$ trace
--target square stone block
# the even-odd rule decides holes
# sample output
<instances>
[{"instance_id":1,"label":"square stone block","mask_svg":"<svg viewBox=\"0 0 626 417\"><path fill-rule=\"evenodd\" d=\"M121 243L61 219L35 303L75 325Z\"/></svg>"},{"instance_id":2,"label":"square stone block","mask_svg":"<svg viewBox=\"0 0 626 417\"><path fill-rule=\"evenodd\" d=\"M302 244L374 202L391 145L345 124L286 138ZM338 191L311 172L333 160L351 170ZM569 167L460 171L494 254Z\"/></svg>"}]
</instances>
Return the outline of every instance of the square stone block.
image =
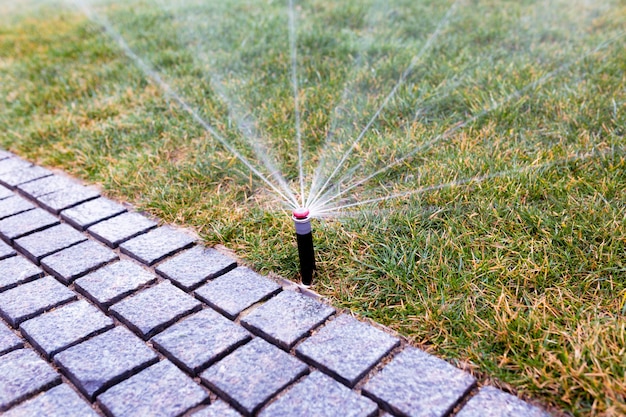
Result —
<instances>
[{"instance_id":1,"label":"square stone block","mask_svg":"<svg viewBox=\"0 0 626 417\"><path fill-rule=\"evenodd\" d=\"M53 175L53 173L47 169L37 166L32 166L21 169L7 172L0 174L0 183L10 188L13 188L18 185L49 176Z\"/></svg>"},{"instance_id":2,"label":"square stone block","mask_svg":"<svg viewBox=\"0 0 626 417\"><path fill-rule=\"evenodd\" d=\"M55 385L61 383L61 377L51 366L39 357L36 353L29 349L19 349L6 354L0 357L0 412L7 410L12 406L37 393Z\"/></svg>"},{"instance_id":3,"label":"square stone block","mask_svg":"<svg viewBox=\"0 0 626 417\"><path fill-rule=\"evenodd\" d=\"M35 208L33 204L23 198L19 196L13 196L2 200L0 200L0 220Z\"/></svg>"},{"instance_id":4,"label":"square stone block","mask_svg":"<svg viewBox=\"0 0 626 417\"><path fill-rule=\"evenodd\" d=\"M98 417L99 415L92 409L90 405L86 402L72 389L66 384L61 384L15 407L3 414L4 417L25 417L29 416L56 417Z\"/></svg>"},{"instance_id":5,"label":"square stone block","mask_svg":"<svg viewBox=\"0 0 626 417\"><path fill-rule=\"evenodd\" d=\"M228 404L221 400L218 400L209 406L195 412L189 415L188 417L241 417L241 414L229 406Z\"/></svg>"},{"instance_id":6,"label":"square stone block","mask_svg":"<svg viewBox=\"0 0 626 417\"><path fill-rule=\"evenodd\" d=\"M83 300L68 304L24 322L20 326L23 335L49 359L62 350L79 343L96 334L114 327L113 320L106 316L94 306Z\"/></svg>"},{"instance_id":7,"label":"square stone block","mask_svg":"<svg viewBox=\"0 0 626 417\"><path fill-rule=\"evenodd\" d=\"M65 177L56 175L52 175L26 183L20 184L16 187L19 191L33 199L35 199L41 196L52 193L59 190L76 185L78 184Z\"/></svg>"},{"instance_id":8,"label":"square stone block","mask_svg":"<svg viewBox=\"0 0 626 417\"><path fill-rule=\"evenodd\" d=\"M23 212L7 218L0 220L0 236L4 240L8 242L21 237L47 228L59 224L59 220L54 216L42 209L36 208L35 209Z\"/></svg>"},{"instance_id":9,"label":"square stone block","mask_svg":"<svg viewBox=\"0 0 626 417\"><path fill-rule=\"evenodd\" d=\"M13 288L20 284L24 283L43 277L44 273L41 269L26 259L20 256L14 256L0 261L0 292Z\"/></svg>"},{"instance_id":10,"label":"square stone block","mask_svg":"<svg viewBox=\"0 0 626 417\"><path fill-rule=\"evenodd\" d=\"M181 415L190 409L201 404L209 399L208 393L169 361L162 361L145 369L137 374L109 389L98 397L98 401L101 406L110 416L137 416L176 417Z\"/></svg>"},{"instance_id":11,"label":"square stone block","mask_svg":"<svg viewBox=\"0 0 626 417\"><path fill-rule=\"evenodd\" d=\"M413 417L431 417L446 416L456 404L475 384L475 379L470 375L442 360L415 348L409 347L400 353L364 386L363 393L383 403L395 413Z\"/></svg>"},{"instance_id":12,"label":"square stone block","mask_svg":"<svg viewBox=\"0 0 626 417\"><path fill-rule=\"evenodd\" d=\"M2 260L16 255L17 253L12 247L1 241L0 242L0 260Z\"/></svg>"},{"instance_id":13,"label":"square stone block","mask_svg":"<svg viewBox=\"0 0 626 417\"><path fill-rule=\"evenodd\" d=\"M67 285L77 278L95 270L104 265L117 259L117 254L110 249L93 241L89 240L70 247L42 259L41 262L43 269L56 277Z\"/></svg>"},{"instance_id":14,"label":"square stone block","mask_svg":"<svg viewBox=\"0 0 626 417\"><path fill-rule=\"evenodd\" d=\"M342 315L333 320L319 331L301 344L296 351L298 355L308 360L346 385L352 387L362 378L386 355L400 343L399 339L384 332L368 324L359 321L349 315Z\"/></svg>"},{"instance_id":15,"label":"square stone block","mask_svg":"<svg viewBox=\"0 0 626 417\"><path fill-rule=\"evenodd\" d=\"M67 224L60 224L15 240L14 244L17 249L34 262L37 263L43 258L54 253L88 239L88 238Z\"/></svg>"},{"instance_id":16,"label":"square stone block","mask_svg":"<svg viewBox=\"0 0 626 417\"><path fill-rule=\"evenodd\" d=\"M55 363L60 366L69 379L74 383L89 400L93 401L97 395L110 387L158 361L158 356L142 341L125 328L120 327L115 328L72 347L57 354L54 359Z\"/></svg>"},{"instance_id":17,"label":"square stone block","mask_svg":"<svg viewBox=\"0 0 626 417\"><path fill-rule=\"evenodd\" d=\"M120 215L96 224L88 228L88 233L99 240L111 247L116 248L119 244L157 227L157 223L138 213L134 212L127 212Z\"/></svg>"},{"instance_id":18,"label":"square stone block","mask_svg":"<svg viewBox=\"0 0 626 417\"><path fill-rule=\"evenodd\" d=\"M458 417L550 417L550 414L543 410L527 403L514 396L493 387L486 386L481 388L477 395L471 398L457 414Z\"/></svg>"},{"instance_id":19,"label":"square stone block","mask_svg":"<svg viewBox=\"0 0 626 417\"><path fill-rule=\"evenodd\" d=\"M0 174L4 174L30 167L33 164L15 156L10 158L0 160Z\"/></svg>"},{"instance_id":20,"label":"square stone block","mask_svg":"<svg viewBox=\"0 0 626 417\"><path fill-rule=\"evenodd\" d=\"M23 284L9 290L0 293L0 315L14 327L17 327L20 323L37 315L43 312L76 299L76 295L62 284L50 276L42 278Z\"/></svg>"},{"instance_id":21,"label":"square stone block","mask_svg":"<svg viewBox=\"0 0 626 417\"><path fill-rule=\"evenodd\" d=\"M156 286L146 289L113 305L110 310L116 317L130 328L138 333L146 340L184 316L200 310L202 306L200 302L165 280Z\"/></svg>"},{"instance_id":22,"label":"square stone block","mask_svg":"<svg viewBox=\"0 0 626 417\"><path fill-rule=\"evenodd\" d=\"M289 389L260 413L258 417L301 416L340 417L371 417L378 416L378 407L376 403L360 395L320 372L316 371L309 375Z\"/></svg>"},{"instance_id":23,"label":"square stone block","mask_svg":"<svg viewBox=\"0 0 626 417\"><path fill-rule=\"evenodd\" d=\"M61 217L68 223L80 230L84 230L89 227L99 222L109 219L126 211L124 206L104 197L100 197L83 203L68 209L61 211Z\"/></svg>"},{"instance_id":24,"label":"square stone block","mask_svg":"<svg viewBox=\"0 0 626 417\"><path fill-rule=\"evenodd\" d=\"M308 367L294 357L261 339L256 338L213 365L201 374L202 381L215 391L228 398L237 409L245 415L251 415L264 405L268 400L284 388L302 376L308 371Z\"/></svg>"},{"instance_id":25,"label":"square stone block","mask_svg":"<svg viewBox=\"0 0 626 417\"><path fill-rule=\"evenodd\" d=\"M10 190L5 187L0 185L0 200L15 196L15 194Z\"/></svg>"},{"instance_id":26,"label":"square stone block","mask_svg":"<svg viewBox=\"0 0 626 417\"><path fill-rule=\"evenodd\" d=\"M212 363L220 359L250 339L249 333L244 329L211 309L205 309L175 324L153 338L153 343L163 354L188 372L194 375Z\"/></svg>"},{"instance_id":27,"label":"square stone block","mask_svg":"<svg viewBox=\"0 0 626 417\"><path fill-rule=\"evenodd\" d=\"M321 324L335 312L334 308L304 295L293 291L284 291L261 306L255 309L248 315L241 320L243 325L272 342L281 346L286 349L290 349L297 342Z\"/></svg>"},{"instance_id":28,"label":"square stone block","mask_svg":"<svg viewBox=\"0 0 626 417\"><path fill-rule=\"evenodd\" d=\"M195 241L193 237L181 231L169 226L162 226L127 241L120 245L121 252L147 265L151 265L184 249L191 247Z\"/></svg>"},{"instance_id":29,"label":"square stone block","mask_svg":"<svg viewBox=\"0 0 626 417\"><path fill-rule=\"evenodd\" d=\"M39 197L37 199L41 206L56 214L63 210L74 206L86 201L94 199L100 196L99 191L95 189L76 184Z\"/></svg>"},{"instance_id":30,"label":"square stone block","mask_svg":"<svg viewBox=\"0 0 626 417\"><path fill-rule=\"evenodd\" d=\"M16 349L22 348L24 345L22 340L9 328L0 321L0 356Z\"/></svg>"},{"instance_id":31,"label":"square stone block","mask_svg":"<svg viewBox=\"0 0 626 417\"><path fill-rule=\"evenodd\" d=\"M237 265L236 261L214 249L201 246L196 246L159 265L156 270L160 275L171 280L176 285L188 291L193 290L206 281L221 275L235 268Z\"/></svg>"},{"instance_id":32,"label":"square stone block","mask_svg":"<svg viewBox=\"0 0 626 417\"><path fill-rule=\"evenodd\" d=\"M273 295L281 291L281 287L276 283L268 279L245 267L238 267L216 279L199 288L195 291L196 295L205 302L228 317L233 319L241 312L254 304L267 299Z\"/></svg>"},{"instance_id":33,"label":"square stone block","mask_svg":"<svg viewBox=\"0 0 626 417\"><path fill-rule=\"evenodd\" d=\"M124 298L142 287L155 283L157 279L155 275L147 271L132 261L124 260L103 267L75 281L75 289L99 305L101 308L106 309L111 305Z\"/></svg>"}]
</instances>

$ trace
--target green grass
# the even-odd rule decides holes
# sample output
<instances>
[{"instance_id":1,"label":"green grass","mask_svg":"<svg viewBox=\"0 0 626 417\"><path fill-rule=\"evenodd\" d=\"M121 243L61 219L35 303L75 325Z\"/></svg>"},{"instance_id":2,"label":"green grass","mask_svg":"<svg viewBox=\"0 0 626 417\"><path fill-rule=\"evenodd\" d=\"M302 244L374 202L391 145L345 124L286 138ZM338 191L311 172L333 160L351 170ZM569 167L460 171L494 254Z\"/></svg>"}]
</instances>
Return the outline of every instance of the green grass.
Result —
<instances>
[{"instance_id":1,"label":"green grass","mask_svg":"<svg viewBox=\"0 0 626 417\"><path fill-rule=\"evenodd\" d=\"M626 1L459 1L448 20L439 25L452 3L398 0L392 2L311 0L296 2L299 94L307 184L319 163L326 179L436 28L440 30L334 179L342 189L381 170L388 164L395 165L344 195L347 204L398 194L403 196L364 205L335 216L314 221L318 271L314 289L339 305L398 330L418 345L502 387L573 415L613 416L626 414L626 163L624 141L626 121ZM0 145L38 163L63 169L90 182L101 184L108 195L129 202L167 221L195 228L208 244L225 244L257 270L297 280L298 263L289 208L131 60L105 30L76 10L47 1L0 2ZM150 65L237 150L252 161L258 161L239 127L252 127L296 193L299 187L290 58L287 2L253 0L248 2L100 1L93 9ZM326 149L323 142L330 132L335 134Z\"/></svg>"}]
</instances>

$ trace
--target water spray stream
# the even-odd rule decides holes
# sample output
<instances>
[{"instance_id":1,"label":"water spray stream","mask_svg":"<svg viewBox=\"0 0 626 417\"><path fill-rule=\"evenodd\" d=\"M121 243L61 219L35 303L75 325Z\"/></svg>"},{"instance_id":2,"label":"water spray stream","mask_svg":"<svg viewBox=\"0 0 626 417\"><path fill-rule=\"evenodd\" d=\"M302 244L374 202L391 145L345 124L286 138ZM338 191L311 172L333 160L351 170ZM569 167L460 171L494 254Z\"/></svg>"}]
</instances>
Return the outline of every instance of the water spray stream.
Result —
<instances>
[{"instance_id":1,"label":"water spray stream","mask_svg":"<svg viewBox=\"0 0 626 417\"><path fill-rule=\"evenodd\" d=\"M132 59L135 63L143 72L147 76L156 84L168 95L174 99L180 106L192 116L194 120L198 123L227 149L232 154L237 158L285 202L294 208L300 207L293 193L286 184L281 184L282 191L264 175L246 158L239 152L214 128L200 116L198 112L189 105L168 83L164 81L160 74L134 52L125 40L112 26L104 17L97 15L84 1L72 1L76 6L81 9L86 16L92 21L103 28L110 37L116 41L118 45L128 57Z\"/></svg>"}]
</instances>

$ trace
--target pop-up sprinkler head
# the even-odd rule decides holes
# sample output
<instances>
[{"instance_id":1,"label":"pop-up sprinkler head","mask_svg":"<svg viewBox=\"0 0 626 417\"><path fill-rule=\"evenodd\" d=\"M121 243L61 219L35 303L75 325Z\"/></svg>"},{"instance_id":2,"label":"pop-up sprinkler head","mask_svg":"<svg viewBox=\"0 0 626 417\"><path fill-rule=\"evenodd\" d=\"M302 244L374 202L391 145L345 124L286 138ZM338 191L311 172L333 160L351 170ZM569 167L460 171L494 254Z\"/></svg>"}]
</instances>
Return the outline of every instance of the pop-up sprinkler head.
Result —
<instances>
[{"instance_id":1,"label":"pop-up sprinkler head","mask_svg":"<svg viewBox=\"0 0 626 417\"><path fill-rule=\"evenodd\" d=\"M293 219L295 224L298 250L300 262L300 269L303 286L311 286L314 270L316 269L315 264L314 252L310 214L309 210L305 208L299 208L293 211Z\"/></svg>"}]
</instances>

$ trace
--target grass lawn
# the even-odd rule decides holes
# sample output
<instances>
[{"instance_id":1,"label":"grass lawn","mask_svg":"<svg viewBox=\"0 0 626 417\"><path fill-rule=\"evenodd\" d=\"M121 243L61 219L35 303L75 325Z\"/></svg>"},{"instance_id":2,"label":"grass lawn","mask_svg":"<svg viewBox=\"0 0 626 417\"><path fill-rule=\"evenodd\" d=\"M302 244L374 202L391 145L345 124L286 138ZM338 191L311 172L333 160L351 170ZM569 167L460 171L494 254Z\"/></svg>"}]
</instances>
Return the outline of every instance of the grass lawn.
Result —
<instances>
[{"instance_id":1,"label":"grass lawn","mask_svg":"<svg viewBox=\"0 0 626 417\"><path fill-rule=\"evenodd\" d=\"M0 1L0 145L44 166L61 168L89 182L101 184L109 196L129 202L167 221L195 228L207 244L225 244L256 270L298 280L298 261L289 198L318 197L312 207L318 270L314 289L336 304L392 327L423 348L476 374L479 378L573 415L616 416L626 412L626 0L550 0L544 1L298 0L290 10L288 0L210 1L130 0L71 4L48 0Z\"/></svg>"}]
</instances>

